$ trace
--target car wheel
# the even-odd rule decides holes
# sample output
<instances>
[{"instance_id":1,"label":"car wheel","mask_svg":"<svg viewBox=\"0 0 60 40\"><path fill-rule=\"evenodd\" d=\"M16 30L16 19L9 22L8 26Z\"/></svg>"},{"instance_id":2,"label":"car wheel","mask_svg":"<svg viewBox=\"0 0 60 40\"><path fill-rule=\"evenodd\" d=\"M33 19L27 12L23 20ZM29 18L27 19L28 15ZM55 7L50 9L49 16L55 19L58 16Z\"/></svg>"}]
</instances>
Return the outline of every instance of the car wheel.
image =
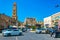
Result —
<instances>
[{"instance_id":1,"label":"car wheel","mask_svg":"<svg viewBox=\"0 0 60 40\"><path fill-rule=\"evenodd\" d=\"M3 36L4 36L3 32L2 35Z\"/></svg>"},{"instance_id":2,"label":"car wheel","mask_svg":"<svg viewBox=\"0 0 60 40\"><path fill-rule=\"evenodd\" d=\"M41 32L38 33L41 34Z\"/></svg>"},{"instance_id":3,"label":"car wheel","mask_svg":"<svg viewBox=\"0 0 60 40\"><path fill-rule=\"evenodd\" d=\"M59 38L59 36L60 35L56 34L55 38Z\"/></svg>"},{"instance_id":4,"label":"car wheel","mask_svg":"<svg viewBox=\"0 0 60 40\"><path fill-rule=\"evenodd\" d=\"M37 35L37 32L36 33Z\"/></svg>"},{"instance_id":5,"label":"car wheel","mask_svg":"<svg viewBox=\"0 0 60 40\"><path fill-rule=\"evenodd\" d=\"M36 34L39 34L39 32L36 32Z\"/></svg>"},{"instance_id":6,"label":"car wheel","mask_svg":"<svg viewBox=\"0 0 60 40\"><path fill-rule=\"evenodd\" d=\"M19 35L22 35L22 33L19 33Z\"/></svg>"},{"instance_id":7,"label":"car wheel","mask_svg":"<svg viewBox=\"0 0 60 40\"><path fill-rule=\"evenodd\" d=\"M9 34L8 32L8 36L11 36L10 32Z\"/></svg>"},{"instance_id":8,"label":"car wheel","mask_svg":"<svg viewBox=\"0 0 60 40\"><path fill-rule=\"evenodd\" d=\"M6 35L2 34L3 37L7 37L9 35Z\"/></svg>"},{"instance_id":9,"label":"car wheel","mask_svg":"<svg viewBox=\"0 0 60 40\"><path fill-rule=\"evenodd\" d=\"M3 37L7 36L3 34L2 34Z\"/></svg>"}]
</instances>

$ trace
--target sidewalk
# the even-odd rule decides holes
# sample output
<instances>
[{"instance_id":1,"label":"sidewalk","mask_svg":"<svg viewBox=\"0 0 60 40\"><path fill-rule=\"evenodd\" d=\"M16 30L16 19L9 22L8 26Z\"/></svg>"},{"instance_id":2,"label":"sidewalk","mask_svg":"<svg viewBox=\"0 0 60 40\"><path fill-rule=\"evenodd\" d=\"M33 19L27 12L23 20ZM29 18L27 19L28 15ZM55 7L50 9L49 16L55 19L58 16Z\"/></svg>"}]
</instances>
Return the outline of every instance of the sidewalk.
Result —
<instances>
[{"instance_id":1,"label":"sidewalk","mask_svg":"<svg viewBox=\"0 0 60 40\"><path fill-rule=\"evenodd\" d=\"M34 31L29 31L32 32L36 32Z\"/></svg>"}]
</instances>

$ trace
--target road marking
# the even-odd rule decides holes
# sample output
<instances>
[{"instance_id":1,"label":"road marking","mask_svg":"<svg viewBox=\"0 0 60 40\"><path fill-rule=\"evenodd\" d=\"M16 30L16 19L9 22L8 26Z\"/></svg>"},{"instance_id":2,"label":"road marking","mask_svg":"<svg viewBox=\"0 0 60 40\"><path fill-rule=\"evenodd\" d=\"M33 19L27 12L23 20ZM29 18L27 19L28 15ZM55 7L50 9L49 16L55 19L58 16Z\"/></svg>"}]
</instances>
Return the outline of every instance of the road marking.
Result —
<instances>
[{"instance_id":1,"label":"road marking","mask_svg":"<svg viewBox=\"0 0 60 40\"><path fill-rule=\"evenodd\" d=\"M18 40L17 36L16 39L17 40Z\"/></svg>"}]
</instances>

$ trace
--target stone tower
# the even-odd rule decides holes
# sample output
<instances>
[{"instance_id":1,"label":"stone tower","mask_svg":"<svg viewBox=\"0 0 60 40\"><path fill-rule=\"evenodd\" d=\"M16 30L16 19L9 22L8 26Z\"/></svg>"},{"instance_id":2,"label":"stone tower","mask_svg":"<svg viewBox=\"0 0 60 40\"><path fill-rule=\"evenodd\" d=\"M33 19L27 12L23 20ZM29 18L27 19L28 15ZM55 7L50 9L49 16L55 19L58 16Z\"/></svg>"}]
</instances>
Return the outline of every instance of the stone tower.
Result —
<instances>
[{"instance_id":1,"label":"stone tower","mask_svg":"<svg viewBox=\"0 0 60 40\"><path fill-rule=\"evenodd\" d=\"M13 25L18 25L17 22L17 9L16 2L14 2L13 7L12 19L13 19Z\"/></svg>"},{"instance_id":2,"label":"stone tower","mask_svg":"<svg viewBox=\"0 0 60 40\"><path fill-rule=\"evenodd\" d=\"M17 9L16 2L14 2L13 7L13 11L12 18L13 20L17 20Z\"/></svg>"}]
</instances>

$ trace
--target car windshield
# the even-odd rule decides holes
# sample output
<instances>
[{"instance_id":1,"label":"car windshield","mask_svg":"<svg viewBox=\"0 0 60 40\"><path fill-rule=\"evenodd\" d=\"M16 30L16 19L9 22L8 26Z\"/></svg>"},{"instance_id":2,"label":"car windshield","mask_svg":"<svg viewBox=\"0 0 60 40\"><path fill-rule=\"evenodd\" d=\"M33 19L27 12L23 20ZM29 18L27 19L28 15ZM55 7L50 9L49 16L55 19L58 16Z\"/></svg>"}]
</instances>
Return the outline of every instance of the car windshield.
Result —
<instances>
[{"instance_id":1,"label":"car windshield","mask_svg":"<svg viewBox=\"0 0 60 40\"><path fill-rule=\"evenodd\" d=\"M40 28L36 28L39 30L40 30Z\"/></svg>"},{"instance_id":2,"label":"car windshield","mask_svg":"<svg viewBox=\"0 0 60 40\"><path fill-rule=\"evenodd\" d=\"M18 31L18 29L14 29L13 31Z\"/></svg>"},{"instance_id":3,"label":"car windshield","mask_svg":"<svg viewBox=\"0 0 60 40\"><path fill-rule=\"evenodd\" d=\"M52 31L54 29L51 28L49 28L47 29Z\"/></svg>"},{"instance_id":4,"label":"car windshield","mask_svg":"<svg viewBox=\"0 0 60 40\"><path fill-rule=\"evenodd\" d=\"M7 29L7 31L11 31L11 29Z\"/></svg>"},{"instance_id":5,"label":"car windshield","mask_svg":"<svg viewBox=\"0 0 60 40\"><path fill-rule=\"evenodd\" d=\"M41 28L41 30L47 30L45 28Z\"/></svg>"}]
</instances>

